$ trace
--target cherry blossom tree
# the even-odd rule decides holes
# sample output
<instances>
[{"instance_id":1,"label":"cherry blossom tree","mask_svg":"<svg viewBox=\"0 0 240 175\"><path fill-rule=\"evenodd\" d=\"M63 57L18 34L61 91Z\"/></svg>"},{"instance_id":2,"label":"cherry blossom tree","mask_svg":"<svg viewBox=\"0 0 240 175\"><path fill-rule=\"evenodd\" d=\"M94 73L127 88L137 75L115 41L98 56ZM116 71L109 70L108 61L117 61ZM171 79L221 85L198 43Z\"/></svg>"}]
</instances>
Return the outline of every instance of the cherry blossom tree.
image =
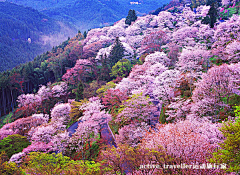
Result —
<instances>
[{"instance_id":1,"label":"cherry blossom tree","mask_svg":"<svg viewBox=\"0 0 240 175\"><path fill-rule=\"evenodd\" d=\"M140 94L134 94L130 99L125 101L121 107L119 111L119 113L117 117L117 122L119 122L121 127L122 126L128 124L129 124L132 122L142 122L149 123L152 118L154 117L153 115L157 110L156 106L154 106L149 98L142 95L142 93Z\"/></svg>"},{"instance_id":2,"label":"cherry blossom tree","mask_svg":"<svg viewBox=\"0 0 240 175\"><path fill-rule=\"evenodd\" d=\"M8 136L9 135L18 134L23 135L27 135L28 131L32 129L30 128L34 128L38 126L39 126L48 122L48 115L46 114L33 114L35 115L26 118L22 118L15 121L11 123L5 124L0 130L0 140Z\"/></svg>"},{"instance_id":3,"label":"cherry blossom tree","mask_svg":"<svg viewBox=\"0 0 240 175\"><path fill-rule=\"evenodd\" d=\"M198 6L196 10L197 14L198 15L200 16L198 17L204 17L202 18L206 17L210 8L210 6L202 5L200 6Z\"/></svg>"},{"instance_id":4,"label":"cherry blossom tree","mask_svg":"<svg viewBox=\"0 0 240 175\"><path fill-rule=\"evenodd\" d=\"M83 118L82 116L81 120L86 121L95 113L97 113L101 111L102 108L103 110L104 106L105 105L102 105L100 100L99 97L93 97L89 99L89 102L83 104L78 108L83 111L84 111L83 114Z\"/></svg>"},{"instance_id":5,"label":"cherry blossom tree","mask_svg":"<svg viewBox=\"0 0 240 175\"><path fill-rule=\"evenodd\" d=\"M70 138L69 135L69 134L66 130L65 132L61 132L54 136L53 137L52 141L51 139L52 146L51 151L55 151L62 152L64 154L66 151L67 146L68 148Z\"/></svg>"},{"instance_id":6,"label":"cherry blossom tree","mask_svg":"<svg viewBox=\"0 0 240 175\"><path fill-rule=\"evenodd\" d=\"M39 95L40 96L42 100L48 100L51 96L52 98L52 92L50 88L43 85L39 88L39 89L37 93L37 95Z\"/></svg>"},{"instance_id":7,"label":"cherry blossom tree","mask_svg":"<svg viewBox=\"0 0 240 175\"><path fill-rule=\"evenodd\" d=\"M74 67L68 70L67 71L63 76L62 79L70 84L74 84L73 85L77 84L77 82L82 81L84 81L88 75L90 73L92 64L89 60L85 59L78 59Z\"/></svg>"},{"instance_id":8,"label":"cherry blossom tree","mask_svg":"<svg viewBox=\"0 0 240 175\"><path fill-rule=\"evenodd\" d=\"M215 33L214 29L213 29L208 25L204 24L200 24L200 20L199 22L199 26L197 23L195 23L198 28L197 36L198 44L200 44L206 48L210 49L212 45L215 41L214 36L214 31Z\"/></svg>"},{"instance_id":9,"label":"cherry blossom tree","mask_svg":"<svg viewBox=\"0 0 240 175\"><path fill-rule=\"evenodd\" d=\"M234 41L227 45L227 46L225 51L227 55L227 61L228 59L230 63L236 63L240 61L240 42L236 40L234 40Z\"/></svg>"},{"instance_id":10,"label":"cherry blossom tree","mask_svg":"<svg viewBox=\"0 0 240 175\"><path fill-rule=\"evenodd\" d=\"M146 56L145 61L146 62L150 63L152 65L158 63L160 63L164 65L165 66L169 66L170 64L170 60L164 52L155 52Z\"/></svg>"},{"instance_id":11,"label":"cherry blossom tree","mask_svg":"<svg viewBox=\"0 0 240 175\"><path fill-rule=\"evenodd\" d=\"M112 42L113 44L113 41L105 40L100 40L96 42L94 42L92 43L84 46L83 49L83 53L82 58L87 59L91 57L95 57L98 51L102 48L106 46L109 46Z\"/></svg>"},{"instance_id":12,"label":"cherry blossom tree","mask_svg":"<svg viewBox=\"0 0 240 175\"><path fill-rule=\"evenodd\" d=\"M229 4L230 2L230 0L222 0L222 5L224 6Z\"/></svg>"},{"instance_id":13,"label":"cherry blossom tree","mask_svg":"<svg viewBox=\"0 0 240 175\"><path fill-rule=\"evenodd\" d=\"M31 107L34 103L39 104L41 103L41 97L39 95L29 94L23 94L19 96L17 100L18 104L19 102L18 107L28 106Z\"/></svg>"},{"instance_id":14,"label":"cherry blossom tree","mask_svg":"<svg viewBox=\"0 0 240 175\"><path fill-rule=\"evenodd\" d=\"M143 140L143 144L148 148L156 148L160 145L166 149L166 153L171 156L180 158L182 162L189 164L198 162L199 164L206 163L208 157L211 156L211 152L219 146L216 144L222 140L222 135L218 129L220 124L213 124L208 121L189 120L185 120L174 124L169 124L159 125L157 130L152 132L145 136Z\"/></svg>"},{"instance_id":15,"label":"cherry blossom tree","mask_svg":"<svg viewBox=\"0 0 240 175\"><path fill-rule=\"evenodd\" d=\"M111 38L121 37L122 36L126 36L125 31L126 30L122 27L118 25L115 25L111 27L108 32L107 36Z\"/></svg>"},{"instance_id":16,"label":"cherry blossom tree","mask_svg":"<svg viewBox=\"0 0 240 175\"><path fill-rule=\"evenodd\" d=\"M239 86L237 83L237 78L238 80L240 75L239 72L238 64L229 66L226 64L224 64L220 66L215 66L211 68L208 72L202 75L202 79L197 82L196 84L196 88L193 92L193 94L192 98L195 104L193 105L192 110L193 112L198 114L200 116L211 116L212 121L214 121L213 119L218 116L220 110L224 107L230 108L229 107L227 103L228 103L229 96L233 93L233 89L234 89ZM224 102L223 98L226 98L226 102Z\"/></svg>"},{"instance_id":17,"label":"cherry blossom tree","mask_svg":"<svg viewBox=\"0 0 240 175\"><path fill-rule=\"evenodd\" d=\"M68 121L69 123L70 118L69 113L70 115L71 107L69 103L64 103L66 104L60 104L54 105L56 106L52 109L51 114L51 122L59 121L61 122L65 125L67 125Z\"/></svg>"},{"instance_id":18,"label":"cherry blossom tree","mask_svg":"<svg viewBox=\"0 0 240 175\"><path fill-rule=\"evenodd\" d=\"M52 146L53 146L52 142L47 143L39 141L40 142L32 142L32 144L28 146L29 147L23 149L22 153L29 154L27 153L34 152L48 152L52 151Z\"/></svg>"},{"instance_id":19,"label":"cherry blossom tree","mask_svg":"<svg viewBox=\"0 0 240 175\"><path fill-rule=\"evenodd\" d=\"M168 38L167 34L163 31L156 31L158 32L153 32L146 36L142 41L142 45L141 47L144 52L151 53L157 51L161 51L161 47L167 43L168 39Z\"/></svg>"},{"instance_id":20,"label":"cherry blossom tree","mask_svg":"<svg viewBox=\"0 0 240 175\"><path fill-rule=\"evenodd\" d=\"M197 27L186 26L188 27L183 27L179 29L172 34L172 41L177 44L183 47L183 46L187 47L185 46L194 46L196 44L195 39L196 37L197 39L197 35L198 29Z\"/></svg>"},{"instance_id":21,"label":"cherry blossom tree","mask_svg":"<svg viewBox=\"0 0 240 175\"><path fill-rule=\"evenodd\" d=\"M120 144L126 144L132 147L137 147L140 142L145 135L147 131L149 131L150 126L145 123L146 122L139 123L141 124L134 123L127 125L124 126L118 130L118 134L115 135L116 139L116 143L119 145Z\"/></svg>"},{"instance_id":22,"label":"cherry blossom tree","mask_svg":"<svg viewBox=\"0 0 240 175\"><path fill-rule=\"evenodd\" d=\"M189 26L190 24L191 23L195 22L195 18L196 16L194 12L192 11L190 7L186 7L182 10L183 12L183 18L187 21L188 21Z\"/></svg>"},{"instance_id":23,"label":"cherry blossom tree","mask_svg":"<svg viewBox=\"0 0 240 175\"><path fill-rule=\"evenodd\" d=\"M165 119L168 121L178 121L186 118L189 113L190 113L191 107L191 99L187 99L187 100L180 97L173 98L175 99L167 106L167 110L165 111L165 115L169 116Z\"/></svg>"},{"instance_id":24,"label":"cherry blossom tree","mask_svg":"<svg viewBox=\"0 0 240 175\"><path fill-rule=\"evenodd\" d=\"M25 152L20 152L18 153L17 153L11 156L11 157L9 161L10 162L21 163L22 162L22 158L27 155L26 154Z\"/></svg>"},{"instance_id":25,"label":"cherry blossom tree","mask_svg":"<svg viewBox=\"0 0 240 175\"><path fill-rule=\"evenodd\" d=\"M53 139L53 137L57 132L56 128L52 125L44 125L40 126L36 128L34 133L32 134L31 139L32 142L43 142L47 144Z\"/></svg>"},{"instance_id":26,"label":"cherry blossom tree","mask_svg":"<svg viewBox=\"0 0 240 175\"><path fill-rule=\"evenodd\" d=\"M51 90L53 95L53 97L59 97L67 95L67 93L68 85L64 82L60 82L62 83L53 86Z\"/></svg>"},{"instance_id":27,"label":"cherry blossom tree","mask_svg":"<svg viewBox=\"0 0 240 175\"><path fill-rule=\"evenodd\" d=\"M88 152L91 152L91 147L93 142L96 142L99 138L100 135L99 132L102 124L111 120L111 115L109 114L107 114L103 111L95 112L86 120L84 120L78 124L78 127L73 135L70 140L69 143L70 150L78 152L81 154L82 159L86 159L87 157L87 153L84 149L88 149Z\"/></svg>"},{"instance_id":28,"label":"cherry blossom tree","mask_svg":"<svg viewBox=\"0 0 240 175\"><path fill-rule=\"evenodd\" d=\"M162 104L169 104L171 100L174 96L175 88L179 86L180 74L180 72L176 70L166 70L155 79L152 86L153 90L153 94L155 97L156 98L160 100Z\"/></svg>"},{"instance_id":29,"label":"cherry blossom tree","mask_svg":"<svg viewBox=\"0 0 240 175\"><path fill-rule=\"evenodd\" d=\"M225 60L227 59L227 57L224 53L226 45L230 42L236 39L240 40L239 39L240 36L238 31L240 30L240 17L237 15L233 15L230 19L218 25L216 31L215 29L214 37L215 41L213 45L212 46L212 52L213 54L218 56L220 59Z\"/></svg>"},{"instance_id":30,"label":"cherry blossom tree","mask_svg":"<svg viewBox=\"0 0 240 175\"><path fill-rule=\"evenodd\" d=\"M192 92L194 80L199 78L201 76L202 72L202 71L206 69L208 65L208 60L210 56L210 55L209 51L204 49L193 47L194 48L188 47L187 49L183 49L178 61L176 65L177 67L181 72L186 74L185 79L186 77L189 81L191 94Z\"/></svg>"}]
</instances>

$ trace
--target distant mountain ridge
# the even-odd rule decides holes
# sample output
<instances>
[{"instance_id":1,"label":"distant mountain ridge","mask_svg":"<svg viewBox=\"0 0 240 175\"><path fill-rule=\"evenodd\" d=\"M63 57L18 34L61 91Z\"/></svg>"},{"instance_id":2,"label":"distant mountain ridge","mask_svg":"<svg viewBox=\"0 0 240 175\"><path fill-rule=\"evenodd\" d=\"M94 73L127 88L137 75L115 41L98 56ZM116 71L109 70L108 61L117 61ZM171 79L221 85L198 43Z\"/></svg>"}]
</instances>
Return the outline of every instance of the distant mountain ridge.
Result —
<instances>
[{"instance_id":1,"label":"distant mountain ridge","mask_svg":"<svg viewBox=\"0 0 240 175\"><path fill-rule=\"evenodd\" d=\"M45 0L41 1L31 0L8 0L8 2L11 2L28 7L31 7L38 10L43 13L55 19L60 20L66 21L70 23L80 30L82 31L91 28L102 27L113 23L127 16L128 10L131 9L135 9L139 15L146 14L150 11L155 10L159 7L171 1L169 0L164 0L160 1L150 0L144 1L146 0L80 0L82 1L74 0Z\"/></svg>"},{"instance_id":2,"label":"distant mountain ridge","mask_svg":"<svg viewBox=\"0 0 240 175\"><path fill-rule=\"evenodd\" d=\"M32 8L28 8L11 3L5 2L0 2L0 72L5 70L10 69L22 63L33 60L34 57L50 49L55 45L60 44L60 41L66 40L68 36L72 36L77 32L74 29L45 15Z\"/></svg>"}]
</instances>

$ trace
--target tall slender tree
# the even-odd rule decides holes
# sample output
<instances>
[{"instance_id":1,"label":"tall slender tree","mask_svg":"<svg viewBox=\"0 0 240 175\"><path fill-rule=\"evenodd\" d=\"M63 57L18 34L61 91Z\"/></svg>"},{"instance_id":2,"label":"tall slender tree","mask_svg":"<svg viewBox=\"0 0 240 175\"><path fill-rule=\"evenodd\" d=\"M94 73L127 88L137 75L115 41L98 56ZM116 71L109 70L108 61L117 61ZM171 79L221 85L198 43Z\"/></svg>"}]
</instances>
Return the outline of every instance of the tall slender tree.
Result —
<instances>
[{"instance_id":1,"label":"tall slender tree","mask_svg":"<svg viewBox=\"0 0 240 175\"><path fill-rule=\"evenodd\" d=\"M113 47L110 53L109 58L110 62L110 66L113 67L115 64L116 63L123 58L125 49L124 49L123 45L119 39L119 37L116 37L116 39Z\"/></svg>"},{"instance_id":2,"label":"tall slender tree","mask_svg":"<svg viewBox=\"0 0 240 175\"><path fill-rule=\"evenodd\" d=\"M125 24L131 25L131 22L134 22L137 18L135 11L136 10L132 10L130 9L128 13L128 16L126 17Z\"/></svg>"}]
</instances>

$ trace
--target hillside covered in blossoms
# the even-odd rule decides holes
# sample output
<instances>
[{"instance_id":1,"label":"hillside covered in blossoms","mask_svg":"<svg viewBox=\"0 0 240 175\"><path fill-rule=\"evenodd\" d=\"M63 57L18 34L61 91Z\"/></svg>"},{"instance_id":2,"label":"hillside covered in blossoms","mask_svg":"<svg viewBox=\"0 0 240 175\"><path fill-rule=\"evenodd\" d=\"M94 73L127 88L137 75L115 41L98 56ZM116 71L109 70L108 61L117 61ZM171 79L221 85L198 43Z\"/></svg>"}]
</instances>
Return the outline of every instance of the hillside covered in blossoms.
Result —
<instances>
[{"instance_id":1,"label":"hillside covered in blossoms","mask_svg":"<svg viewBox=\"0 0 240 175\"><path fill-rule=\"evenodd\" d=\"M134 10L130 10L127 17L118 21L114 25L106 27L93 29L83 34L79 33L74 37L55 47L51 51L39 56L33 61L15 68L11 71L3 72L0 76L1 109L0 148L0 174L89 174L99 175L118 174L142 174L146 175L175 174L240 174L240 30L239 1L199 1L193 1L189 4L176 1L172 1L173 6L166 10L157 10L153 13L142 17L137 17Z\"/></svg>"}]
</instances>

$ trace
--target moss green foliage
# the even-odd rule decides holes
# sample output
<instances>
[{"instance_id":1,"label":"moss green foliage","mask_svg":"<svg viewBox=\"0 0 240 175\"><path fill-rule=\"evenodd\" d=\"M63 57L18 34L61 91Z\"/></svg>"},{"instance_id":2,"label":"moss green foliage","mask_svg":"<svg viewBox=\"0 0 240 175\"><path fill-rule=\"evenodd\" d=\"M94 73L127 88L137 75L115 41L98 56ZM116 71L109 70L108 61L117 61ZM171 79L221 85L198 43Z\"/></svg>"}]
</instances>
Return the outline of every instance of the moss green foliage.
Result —
<instances>
[{"instance_id":1,"label":"moss green foliage","mask_svg":"<svg viewBox=\"0 0 240 175\"><path fill-rule=\"evenodd\" d=\"M223 143L219 144L221 148L216 152L213 153L213 157L211 160L211 162L216 163L216 162L221 163L226 163L228 167L227 171L230 172L236 172L236 173L240 171L240 106L236 106L235 109L236 121L234 122L228 122L224 123L224 126L219 130L221 130L224 137L226 138Z\"/></svg>"},{"instance_id":2,"label":"moss green foliage","mask_svg":"<svg viewBox=\"0 0 240 175\"><path fill-rule=\"evenodd\" d=\"M7 137L2 140L0 140L0 152L6 152L6 153L9 159L13 154L20 152L29 145L30 145L30 143L27 139L26 137L16 134L15 135L11 135Z\"/></svg>"},{"instance_id":3,"label":"moss green foliage","mask_svg":"<svg viewBox=\"0 0 240 175\"><path fill-rule=\"evenodd\" d=\"M8 157L5 152L1 152L3 153L0 153L0 174L3 175L23 175L24 173L22 169L22 168L19 167L15 164L17 163L11 162L7 162L8 158Z\"/></svg>"},{"instance_id":4,"label":"moss green foliage","mask_svg":"<svg viewBox=\"0 0 240 175\"><path fill-rule=\"evenodd\" d=\"M167 109L164 108L164 104L162 104L162 108L159 119L159 122L163 124L166 123L166 118L167 116L165 114L165 110Z\"/></svg>"},{"instance_id":5,"label":"moss green foliage","mask_svg":"<svg viewBox=\"0 0 240 175\"><path fill-rule=\"evenodd\" d=\"M86 99L93 97L93 96L97 96L97 92L96 91L107 82L103 81L99 81L93 80L91 83L87 84L85 84L85 86L83 94L84 98L88 98Z\"/></svg>"},{"instance_id":6,"label":"moss green foliage","mask_svg":"<svg viewBox=\"0 0 240 175\"><path fill-rule=\"evenodd\" d=\"M84 84L83 84L81 80L78 84L77 89L73 90L76 95L76 96L75 100L78 101L82 99L83 99Z\"/></svg>"},{"instance_id":7,"label":"moss green foliage","mask_svg":"<svg viewBox=\"0 0 240 175\"><path fill-rule=\"evenodd\" d=\"M4 116L0 117L0 128L4 126L2 125L8 124L6 123L11 123L12 121L11 116L12 118L13 113L11 111L10 113Z\"/></svg>"},{"instance_id":8,"label":"moss green foliage","mask_svg":"<svg viewBox=\"0 0 240 175\"><path fill-rule=\"evenodd\" d=\"M112 67L110 75L113 77L124 77L128 76L129 72L130 73L132 66L130 61L126 59L123 59L119 61Z\"/></svg>"},{"instance_id":9,"label":"moss green foliage","mask_svg":"<svg viewBox=\"0 0 240 175\"><path fill-rule=\"evenodd\" d=\"M109 89L111 88L115 88L116 86L116 84L112 81L109 82L104 85L100 87L102 88L100 88L95 92L97 93L99 97L103 97L104 93Z\"/></svg>"},{"instance_id":10,"label":"moss green foliage","mask_svg":"<svg viewBox=\"0 0 240 175\"><path fill-rule=\"evenodd\" d=\"M95 161L97 159L100 149L100 143L101 145L100 139L100 135L99 133L96 139L97 140L92 142L88 141L84 144L82 149L79 151L73 150L69 150L69 153L68 153L72 159L77 160L82 160ZM89 139L94 137L92 132L92 134L90 134L90 138Z\"/></svg>"},{"instance_id":11,"label":"moss green foliage","mask_svg":"<svg viewBox=\"0 0 240 175\"><path fill-rule=\"evenodd\" d=\"M224 9L221 13L220 11L220 18L224 20L228 19L228 18L232 17L233 14L240 14L239 11L240 13L239 9L238 4L239 6L239 2L238 1L234 7L230 7L229 9L229 6L225 8ZM227 11L225 14L226 9Z\"/></svg>"},{"instance_id":12,"label":"moss green foliage","mask_svg":"<svg viewBox=\"0 0 240 175\"><path fill-rule=\"evenodd\" d=\"M93 161L78 161L70 160L70 158L61 154L51 154L35 152L31 152L27 157L26 156L24 162L25 166L23 167L26 173L31 175L35 174L48 175L67 174L72 175L90 175L95 174L93 175L98 175L102 174L102 170L100 169L101 165L101 162L97 163Z\"/></svg>"}]
</instances>

